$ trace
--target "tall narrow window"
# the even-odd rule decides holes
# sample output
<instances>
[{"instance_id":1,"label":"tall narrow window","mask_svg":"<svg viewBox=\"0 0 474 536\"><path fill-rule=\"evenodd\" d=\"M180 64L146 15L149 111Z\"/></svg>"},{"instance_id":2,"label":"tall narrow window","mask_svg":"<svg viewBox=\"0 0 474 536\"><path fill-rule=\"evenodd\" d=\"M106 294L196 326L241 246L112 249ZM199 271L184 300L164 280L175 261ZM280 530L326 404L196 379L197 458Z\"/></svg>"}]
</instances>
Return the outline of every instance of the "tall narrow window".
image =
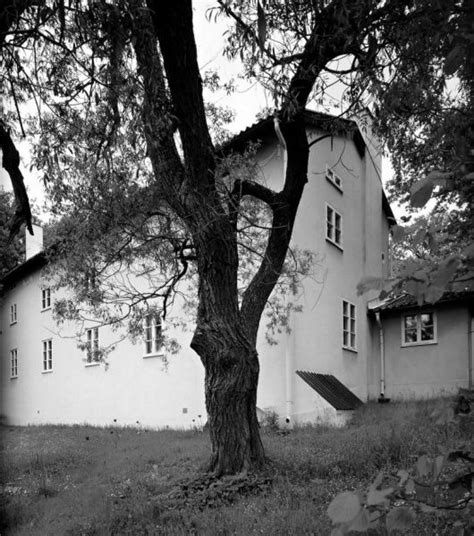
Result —
<instances>
[{"instance_id":1,"label":"tall narrow window","mask_svg":"<svg viewBox=\"0 0 474 536\"><path fill-rule=\"evenodd\" d=\"M11 361L11 372L10 377L13 378L17 378L18 376L18 354L17 349L12 349L10 353Z\"/></svg>"},{"instance_id":2,"label":"tall narrow window","mask_svg":"<svg viewBox=\"0 0 474 536\"><path fill-rule=\"evenodd\" d=\"M51 292L50 288L47 288L42 290L42 310L49 309L51 306Z\"/></svg>"},{"instance_id":3,"label":"tall narrow window","mask_svg":"<svg viewBox=\"0 0 474 536\"><path fill-rule=\"evenodd\" d=\"M162 348L162 325L160 316L156 314L150 314L145 317L145 355L151 355L156 354L160 352Z\"/></svg>"},{"instance_id":4,"label":"tall narrow window","mask_svg":"<svg viewBox=\"0 0 474 536\"><path fill-rule=\"evenodd\" d=\"M17 304L15 303L10 306L10 323L13 324L17 322Z\"/></svg>"},{"instance_id":5,"label":"tall narrow window","mask_svg":"<svg viewBox=\"0 0 474 536\"><path fill-rule=\"evenodd\" d=\"M434 312L425 312L423 313L415 313L407 314L402 317L402 346L429 344L436 343L436 318Z\"/></svg>"},{"instance_id":6,"label":"tall narrow window","mask_svg":"<svg viewBox=\"0 0 474 536\"><path fill-rule=\"evenodd\" d=\"M100 361L99 344L99 328L92 328L86 330L87 338L87 363L97 363Z\"/></svg>"},{"instance_id":7,"label":"tall narrow window","mask_svg":"<svg viewBox=\"0 0 474 536\"><path fill-rule=\"evenodd\" d=\"M43 341L43 372L51 371L53 367L53 363L52 358L53 358L52 349L52 339L48 339Z\"/></svg>"},{"instance_id":8,"label":"tall narrow window","mask_svg":"<svg viewBox=\"0 0 474 536\"><path fill-rule=\"evenodd\" d=\"M356 310L355 305L347 301L343 300L343 347L352 350L356 350Z\"/></svg>"},{"instance_id":9,"label":"tall narrow window","mask_svg":"<svg viewBox=\"0 0 474 536\"><path fill-rule=\"evenodd\" d=\"M330 205L326 205L326 239L341 248L342 248L342 215L330 206Z\"/></svg>"}]
</instances>

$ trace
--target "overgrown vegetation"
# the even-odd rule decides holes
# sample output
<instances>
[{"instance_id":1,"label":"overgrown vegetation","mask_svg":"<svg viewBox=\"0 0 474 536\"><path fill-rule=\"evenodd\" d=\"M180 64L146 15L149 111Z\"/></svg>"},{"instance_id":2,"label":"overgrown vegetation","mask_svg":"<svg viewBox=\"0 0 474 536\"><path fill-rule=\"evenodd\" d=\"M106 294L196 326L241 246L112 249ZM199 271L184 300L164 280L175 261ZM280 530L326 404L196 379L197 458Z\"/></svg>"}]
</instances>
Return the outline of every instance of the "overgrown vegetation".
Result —
<instances>
[{"instance_id":1,"label":"overgrown vegetation","mask_svg":"<svg viewBox=\"0 0 474 536\"><path fill-rule=\"evenodd\" d=\"M436 458L442 448L449 449L462 446L462 451L473 451L474 420L468 416L461 423L444 421L438 417L452 401L439 400L385 405L369 404L357 411L351 424L343 429L302 427L284 435L273 427L263 427L262 438L272 463L266 473L260 474L230 476L219 479L201 472L209 454L207 435L199 431L178 432L166 430L157 432L138 429L76 427L2 428L2 500L5 510L0 532L7 535L38 534L66 534L70 536L113 534L207 534L211 535L238 534L312 534L328 536L333 526L326 512L332 500L344 491L365 493L380 472L384 475L383 487L401 470L410 468L420 456ZM463 510L451 510L443 518L432 511L420 512L406 535L462 534L457 523L473 505L466 504ZM440 476L452 478L466 465L459 457L447 463ZM383 527L366 534L384 534Z\"/></svg>"}]
</instances>

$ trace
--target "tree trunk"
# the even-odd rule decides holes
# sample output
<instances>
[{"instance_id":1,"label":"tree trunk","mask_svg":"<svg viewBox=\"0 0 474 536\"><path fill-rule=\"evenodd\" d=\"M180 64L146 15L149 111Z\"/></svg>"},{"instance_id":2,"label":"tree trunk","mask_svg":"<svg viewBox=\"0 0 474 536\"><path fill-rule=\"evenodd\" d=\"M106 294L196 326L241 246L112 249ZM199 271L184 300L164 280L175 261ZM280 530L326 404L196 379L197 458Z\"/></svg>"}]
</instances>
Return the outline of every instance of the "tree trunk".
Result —
<instances>
[{"instance_id":1,"label":"tree trunk","mask_svg":"<svg viewBox=\"0 0 474 536\"><path fill-rule=\"evenodd\" d=\"M259 430L256 411L256 402L259 368L257 351L243 332L238 326L223 325L222 321L218 321L218 325L211 329L197 328L193 340L192 346L200 356L205 369L205 392L212 451L208 470L220 475L233 474L261 468L265 465L265 456Z\"/></svg>"}]
</instances>

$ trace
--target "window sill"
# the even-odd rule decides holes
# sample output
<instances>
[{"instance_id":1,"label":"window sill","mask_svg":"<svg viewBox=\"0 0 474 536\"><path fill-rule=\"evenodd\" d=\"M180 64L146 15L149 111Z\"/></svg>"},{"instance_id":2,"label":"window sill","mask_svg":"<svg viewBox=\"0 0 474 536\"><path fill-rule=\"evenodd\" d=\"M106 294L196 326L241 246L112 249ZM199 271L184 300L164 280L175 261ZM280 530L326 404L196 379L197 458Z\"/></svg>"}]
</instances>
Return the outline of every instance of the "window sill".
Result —
<instances>
[{"instance_id":1,"label":"window sill","mask_svg":"<svg viewBox=\"0 0 474 536\"><path fill-rule=\"evenodd\" d=\"M51 310L51 306L49 306L40 310L42 311L40 312L45 312Z\"/></svg>"},{"instance_id":2,"label":"window sill","mask_svg":"<svg viewBox=\"0 0 474 536\"><path fill-rule=\"evenodd\" d=\"M53 372L52 368L51 370L44 370L43 369L42 374L49 374Z\"/></svg>"},{"instance_id":3,"label":"window sill","mask_svg":"<svg viewBox=\"0 0 474 536\"><path fill-rule=\"evenodd\" d=\"M342 346L343 350L356 354L358 354L358 350L357 349L345 346Z\"/></svg>"},{"instance_id":4,"label":"window sill","mask_svg":"<svg viewBox=\"0 0 474 536\"><path fill-rule=\"evenodd\" d=\"M16 319L15 321L11 322L10 321L10 326L16 325L17 323Z\"/></svg>"},{"instance_id":5,"label":"window sill","mask_svg":"<svg viewBox=\"0 0 474 536\"><path fill-rule=\"evenodd\" d=\"M402 342L401 347L416 347L421 346L438 344L437 340L434 340L430 341L421 341L409 343L403 343Z\"/></svg>"},{"instance_id":6,"label":"window sill","mask_svg":"<svg viewBox=\"0 0 474 536\"><path fill-rule=\"evenodd\" d=\"M145 354L141 357L144 359L160 357L164 357L164 352L156 352L158 353Z\"/></svg>"},{"instance_id":7,"label":"window sill","mask_svg":"<svg viewBox=\"0 0 474 536\"><path fill-rule=\"evenodd\" d=\"M338 190L341 195L343 194L343 190L341 186L338 185L326 175L326 180L337 190Z\"/></svg>"},{"instance_id":8,"label":"window sill","mask_svg":"<svg viewBox=\"0 0 474 536\"><path fill-rule=\"evenodd\" d=\"M16 376L10 376L10 380L13 380L18 379L18 375Z\"/></svg>"},{"instance_id":9,"label":"window sill","mask_svg":"<svg viewBox=\"0 0 474 536\"><path fill-rule=\"evenodd\" d=\"M85 363L85 367L87 368L99 366L102 363L98 362L92 362L90 363Z\"/></svg>"},{"instance_id":10,"label":"window sill","mask_svg":"<svg viewBox=\"0 0 474 536\"><path fill-rule=\"evenodd\" d=\"M338 244L332 240L330 238L326 237L326 241L330 244L336 248L337 248L342 254L343 250L342 246Z\"/></svg>"}]
</instances>

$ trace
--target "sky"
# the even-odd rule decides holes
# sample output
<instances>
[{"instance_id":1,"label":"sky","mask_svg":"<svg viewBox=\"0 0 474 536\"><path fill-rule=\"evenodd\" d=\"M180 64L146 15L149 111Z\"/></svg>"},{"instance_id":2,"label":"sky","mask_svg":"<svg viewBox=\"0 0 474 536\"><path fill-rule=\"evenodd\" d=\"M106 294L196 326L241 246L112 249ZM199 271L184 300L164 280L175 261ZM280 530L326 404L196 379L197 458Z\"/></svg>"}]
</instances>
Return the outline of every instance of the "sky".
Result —
<instances>
[{"instance_id":1,"label":"sky","mask_svg":"<svg viewBox=\"0 0 474 536\"><path fill-rule=\"evenodd\" d=\"M255 122L257 113L267 106L272 106L272 102L261 87L256 82L243 79L238 75L243 71L239 60L231 61L223 55L225 40L224 34L230 22L224 17L219 17L216 22L213 17L211 22L205 16L209 8L216 5L215 0L194 0L194 26L199 65L202 72L209 70L216 70L224 83L234 79L236 84L236 90L231 96L223 92L218 92L214 94L207 94L215 103L225 105L235 111L235 118L232 124L228 127L231 132L238 133ZM29 169L28 146L27 141L15 140L22 159L22 170L25 180L25 184L30 197L39 206L43 205L45 195L41 180L41 175L37 171ZM7 190L11 190L10 180L4 170L0 167L0 186ZM382 178L384 182L392 173L388 159L384 157L382 168ZM336 89L333 98L335 103L342 93Z\"/></svg>"}]
</instances>

